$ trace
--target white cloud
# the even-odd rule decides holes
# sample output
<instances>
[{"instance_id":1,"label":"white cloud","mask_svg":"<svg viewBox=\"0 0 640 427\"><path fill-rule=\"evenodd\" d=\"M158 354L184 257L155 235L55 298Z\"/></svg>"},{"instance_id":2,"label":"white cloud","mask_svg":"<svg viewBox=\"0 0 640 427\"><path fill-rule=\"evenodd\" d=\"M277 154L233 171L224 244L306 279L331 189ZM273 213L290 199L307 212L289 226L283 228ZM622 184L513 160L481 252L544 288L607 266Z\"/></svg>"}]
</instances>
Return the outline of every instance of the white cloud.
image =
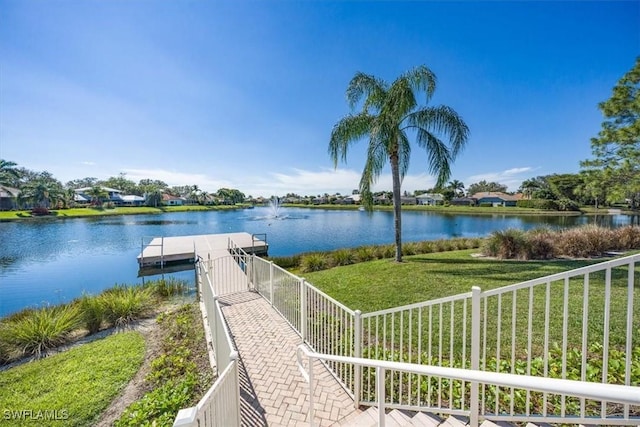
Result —
<instances>
[{"instance_id":1,"label":"white cloud","mask_svg":"<svg viewBox=\"0 0 640 427\"><path fill-rule=\"evenodd\" d=\"M251 182L246 182L237 186L246 194L256 196L260 195L265 197L273 195L283 196L287 193L295 193L301 195L311 195L329 193L351 194L352 190L359 188L361 173L350 169L323 169L319 171L312 171L301 169L292 169L291 173L282 172L272 173L265 177L253 178ZM426 174L405 176L402 187L403 191L413 191L417 189L424 189L432 187L436 180ZM391 174L382 174L373 187L373 191L391 191L392 187Z\"/></svg>"},{"instance_id":2,"label":"white cloud","mask_svg":"<svg viewBox=\"0 0 640 427\"><path fill-rule=\"evenodd\" d=\"M273 195L282 196L288 193L295 193L301 195L332 194L336 193L351 194L352 190L358 189L361 173L350 169L322 169L318 171L313 171L296 168L288 172L273 172L258 176L244 176L235 174L233 178L225 179L214 179L203 173L193 173L160 169L139 169L131 168L122 170L126 175L127 179L137 182L143 179L157 179L166 182L169 186L190 185L197 185L200 189L210 192L214 192L223 187L238 189L247 195L269 197ZM402 191L414 192L414 190L431 188L435 183L435 179L427 174L406 175L402 185ZM391 175L387 173L381 175L373 187L373 191L391 191L392 187Z\"/></svg>"},{"instance_id":3,"label":"white cloud","mask_svg":"<svg viewBox=\"0 0 640 427\"><path fill-rule=\"evenodd\" d=\"M489 172L470 176L466 178L465 183L467 186L480 181L484 180L488 182L497 182L507 186L510 191L516 191L524 179L527 179L536 168L530 167L518 167L496 172Z\"/></svg>"},{"instance_id":4,"label":"white cloud","mask_svg":"<svg viewBox=\"0 0 640 427\"><path fill-rule=\"evenodd\" d=\"M142 179L151 179L164 181L170 186L193 185L197 185L203 190L211 192L216 191L220 188L235 188L232 182L225 180L220 180L212 179L205 174L197 173L189 173L159 169L124 169L123 172L126 173L126 178L136 182Z\"/></svg>"}]
</instances>

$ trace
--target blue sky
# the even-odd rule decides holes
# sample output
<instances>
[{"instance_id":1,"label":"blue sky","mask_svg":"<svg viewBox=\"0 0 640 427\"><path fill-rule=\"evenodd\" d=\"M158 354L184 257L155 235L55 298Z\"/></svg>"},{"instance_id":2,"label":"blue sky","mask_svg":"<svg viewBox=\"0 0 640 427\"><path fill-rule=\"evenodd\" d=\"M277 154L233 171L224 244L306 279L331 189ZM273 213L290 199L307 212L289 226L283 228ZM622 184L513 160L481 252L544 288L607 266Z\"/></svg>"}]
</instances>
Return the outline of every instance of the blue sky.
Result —
<instances>
[{"instance_id":1,"label":"blue sky","mask_svg":"<svg viewBox=\"0 0 640 427\"><path fill-rule=\"evenodd\" d=\"M523 179L540 175L578 172L580 161L591 156L589 139L598 133L603 118L596 104L609 98L613 86L640 55L640 1L499 2L233 1L146 0L64 1L0 0L0 157L36 171L48 170L63 182L88 176L105 179L123 172L134 181L144 178L162 179L170 185L196 184L210 192L222 187L236 188L251 196L348 192L357 187L364 161L366 141L360 141L336 170L326 151L331 128L349 110L344 96L348 82L358 70L391 81L407 69L424 63L438 75L437 91L430 104L448 104L463 117L472 131L467 147L454 163L452 177L468 185L483 179L501 182L516 190ZM426 155L414 146L410 169L401 189L410 191L432 187L435 179L426 173ZM391 190L390 178L386 170L374 188Z\"/></svg>"}]
</instances>

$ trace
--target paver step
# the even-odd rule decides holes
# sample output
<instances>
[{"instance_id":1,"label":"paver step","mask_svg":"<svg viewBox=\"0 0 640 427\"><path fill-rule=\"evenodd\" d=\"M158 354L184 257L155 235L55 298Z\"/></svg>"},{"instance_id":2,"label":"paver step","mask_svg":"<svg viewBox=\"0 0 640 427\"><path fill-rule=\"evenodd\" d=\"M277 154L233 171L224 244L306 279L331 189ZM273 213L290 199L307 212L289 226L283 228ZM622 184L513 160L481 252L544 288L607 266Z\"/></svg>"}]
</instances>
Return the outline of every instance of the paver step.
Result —
<instances>
[{"instance_id":1,"label":"paver step","mask_svg":"<svg viewBox=\"0 0 640 427\"><path fill-rule=\"evenodd\" d=\"M450 416L444 419L440 418L436 415L424 412L417 412L393 409L386 413L385 418L386 427L468 427L468 421L466 418L457 416ZM336 425L347 427L373 427L378 426L378 409L375 407L371 407L354 418L347 422ZM514 427L513 424L505 422L493 422L485 419L480 427ZM540 427L530 423L526 427Z\"/></svg>"}]
</instances>

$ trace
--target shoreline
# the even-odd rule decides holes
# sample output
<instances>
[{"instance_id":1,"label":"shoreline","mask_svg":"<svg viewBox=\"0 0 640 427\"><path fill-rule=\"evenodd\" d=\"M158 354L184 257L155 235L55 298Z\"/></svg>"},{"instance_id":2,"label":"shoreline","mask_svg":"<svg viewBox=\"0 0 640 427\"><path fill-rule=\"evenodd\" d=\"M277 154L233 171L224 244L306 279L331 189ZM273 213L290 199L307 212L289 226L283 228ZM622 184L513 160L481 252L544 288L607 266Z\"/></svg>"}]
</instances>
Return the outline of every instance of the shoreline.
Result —
<instances>
[{"instance_id":1,"label":"shoreline","mask_svg":"<svg viewBox=\"0 0 640 427\"><path fill-rule=\"evenodd\" d=\"M118 207L110 209L96 208L89 207L51 210L52 215L32 215L29 210L11 211L0 211L0 222L53 220L78 218L130 215L159 214L178 212L194 212L228 210L253 209L253 205L242 204L244 205L227 205L207 206L197 205L154 207ZM581 216L640 215L640 212L623 209L602 209L598 210L590 209L578 211L552 211L513 207L500 207L432 206L402 205L402 211L418 211L445 214L466 215L497 215L520 216ZM282 204L282 208L320 209L327 210L359 210L360 205L335 205L329 204L315 205L293 204ZM378 205L373 207L373 211L392 211L394 206Z\"/></svg>"}]
</instances>

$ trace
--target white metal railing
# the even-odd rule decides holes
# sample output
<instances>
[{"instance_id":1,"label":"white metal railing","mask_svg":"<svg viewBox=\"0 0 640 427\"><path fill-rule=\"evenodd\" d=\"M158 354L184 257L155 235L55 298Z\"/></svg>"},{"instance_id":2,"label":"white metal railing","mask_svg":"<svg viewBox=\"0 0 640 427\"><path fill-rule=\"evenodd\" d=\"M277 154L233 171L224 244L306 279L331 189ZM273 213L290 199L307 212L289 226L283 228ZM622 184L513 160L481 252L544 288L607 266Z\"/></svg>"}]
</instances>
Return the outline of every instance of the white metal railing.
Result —
<instances>
[{"instance_id":1,"label":"white metal railing","mask_svg":"<svg viewBox=\"0 0 640 427\"><path fill-rule=\"evenodd\" d=\"M634 289L640 285L638 266L640 254L483 292L475 286L473 292L361 315L361 356L376 359L487 371L580 380L605 384L612 382L631 386L632 365L640 368L640 357L633 353L640 345L640 310L633 308L639 306L640 294ZM558 395L533 392L525 387L520 389L483 385L479 390L461 378L449 380L439 377L409 375L391 370L388 374L393 393L388 396L389 407L432 411L441 413L488 417L508 421L525 421L538 416L545 422L563 422L597 417L600 424L618 424L620 419L629 420L632 407L604 402L595 402ZM362 404L372 404L376 391L374 370L364 369L360 399ZM609 368L609 355L617 352L616 369ZM599 378L594 378L592 372L600 366ZM632 408L635 414L640 413L640 408Z\"/></svg>"},{"instance_id":2,"label":"white metal railing","mask_svg":"<svg viewBox=\"0 0 640 427\"><path fill-rule=\"evenodd\" d=\"M180 410L174 422L174 427L240 426L241 421L240 402L240 387L238 354L234 347L218 298L217 285L225 285L212 279L216 276L216 268L229 268L229 260L235 262L232 256L216 259L196 264L196 275L198 288L200 292L203 310L205 314L205 324L211 336L218 377L212 386L202 398L196 406ZM223 291L234 290L227 286L222 286Z\"/></svg>"},{"instance_id":3,"label":"white metal railing","mask_svg":"<svg viewBox=\"0 0 640 427\"><path fill-rule=\"evenodd\" d=\"M256 256L253 261L253 281L255 289L286 319L308 345L316 351L347 356L358 355L355 337L358 330L357 317L360 313L352 310L316 288L305 280L285 270L271 262L266 261ZM358 368L331 362L330 372L336 377L351 396L355 396L360 379Z\"/></svg>"},{"instance_id":4,"label":"white metal railing","mask_svg":"<svg viewBox=\"0 0 640 427\"><path fill-rule=\"evenodd\" d=\"M472 292L396 308L363 314L361 318L362 330L361 339L362 357L439 366L454 366L457 360L461 360L461 368L477 369L478 365L473 363L471 342L472 310ZM467 385L463 382L457 383L436 377L424 377L409 376L405 378L402 373L391 371L390 376L390 387L395 390L391 404L409 407L425 407L436 408L442 413L461 415L469 415L469 400L464 392L459 399L446 398L454 395L454 388L466 389ZM375 386L375 372L368 369L363 372L361 397L363 403L371 402L376 393ZM476 294L480 293L480 288L473 288Z\"/></svg>"},{"instance_id":5,"label":"white metal railing","mask_svg":"<svg viewBox=\"0 0 640 427\"><path fill-rule=\"evenodd\" d=\"M310 351L305 345L300 345L297 352L298 366L302 375L309 384L309 397L313 396L314 383L313 366L315 360L345 364L349 364L375 370L377 380L384 377L385 381L377 381L376 388L376 404L378 408L378 425L384 427L386 422L385 417L385 410L387 406L388 393L394 389L389 386L389 372L402 372L406 375L413 375L427 377L436 377L462 381L472 384L480 383L513 388L525 388L539 392L575 396L582 399L605 400L625 405L640 406L640 390L634 387L611 384L601 384L562 379L555 379L503 373L488 372L466 369L415 364L322 354ZM312 399L309 406L309 418L311 427L315 424L314 404ZM474 427L478 425L478 420L470 421L470 426ZM595 421L591 420L570 420L576 422ZM305 369L303 355L307 359Z\"/></svg>"},{"instance_id":6,"label":"white metal railing","mask_svg":"<svg viewBox=\"0 0 640 427\"><path fill-rule=\"evenodd\" d=\"M561 379L578 379L583 384L606 385L610 382L618 382L630 390L639 391L631 383L632 369L637 370L640 364L632 355L639 343L640 327L639 293L634 290L640 283L639 266L640 254L484 292L477 286L467 293L411 305L364 314L350 309L317 289L303 279L263 259L238 252L230 246L231 257L208 261L207 274L216 292L229 293L250 289L258 292L286 319L313 351L333 357L321 359L354 399L356 405L375 405L380 392L379 373L369 365L354 363L343 358L383 359L392 364L385 372L385 407L469 416L473 426L481 418L503 421L528 421L534 418L540 422L613 424L622 425L640 424L640 408L609 399L596 402L578 394L563 395L528 387L526 381L510 384L486 380L474 382L467 375L443 376L432 370L416 372L399 369L402 364L480 371L494 379L494 374L519 374L539 378L555 376ZM616 370L616 379L608 365L611 351L625 351L624 368ZM226 268L237 271L240 279L233 286L219 281L215 273ZM590 375L589 362L603 365L601 377L596 383ZM569 371L569 357L580 357L579 375ZM560 365L551 365L551 352L561 359ZM598 292L599 308L592 301Z\"/></svg>"}]
</instances>

